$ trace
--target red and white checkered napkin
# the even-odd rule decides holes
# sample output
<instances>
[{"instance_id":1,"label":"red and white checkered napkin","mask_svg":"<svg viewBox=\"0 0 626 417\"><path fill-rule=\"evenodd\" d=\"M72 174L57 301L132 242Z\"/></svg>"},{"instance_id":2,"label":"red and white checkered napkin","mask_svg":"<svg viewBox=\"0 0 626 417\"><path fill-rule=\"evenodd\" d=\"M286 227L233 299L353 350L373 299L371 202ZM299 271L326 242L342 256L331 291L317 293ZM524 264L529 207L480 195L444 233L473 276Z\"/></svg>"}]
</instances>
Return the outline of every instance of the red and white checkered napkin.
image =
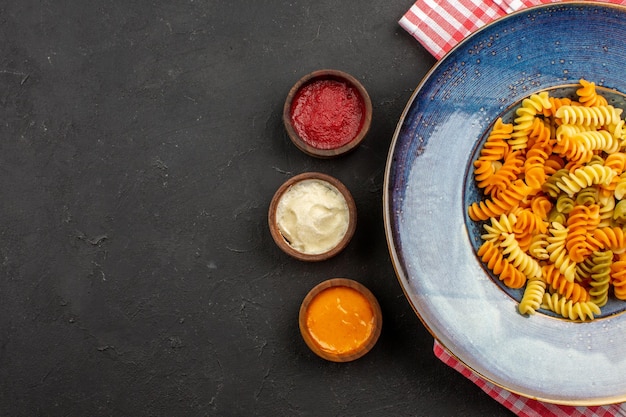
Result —
<instances>
[{"instance_id":1,"label":"red and white checkered napkin","mask_svg":"<svg viewBox=\"0 0 626 417\"><path fill-rule=\"evenodd\" d=\"M399 24L414 37L434 56L439 59L458 43L471 33L494 20L507 14L530 6L555 2L559 0L418 0L400 19ZM484 380L461 363L435 340L434 353L441 361L459 372L473 382L489 395L520 417L603 417L626 416L626 403L602 406L578 407L557 405L543 402L517 395ZM599 0L606 2L626 5L626 0Z\"/></svg>"},{"instance_id":2,"label":"red and white checkered napkin","mask_svg":"<svg viewBox=\"0 0 626 417\"><path fill-rule=\"evenodd\" d=\"M567 406L559 405L543 402L518 395L501 388L481 378L461 363L444 348L439 342L435 341L434 346L434 354L443 362L460 373L474 383L490 396L520 417L607 417L626 416L626 403L600 406Z\"/></svg>"},{"instance_id":3,"label":"red and white checkered napkin","mask_svg":"<svg viewBox=\"0 0 626 417\"><path fill-rule=\"evenodd\" d=\"M541 4L557 2L559 0L417 0L409 10L400 19L399 24L414 37L435 57L439 59L464 38L486 24L509 13L528 7ZM626 4L626 0L599 0L607 3Z\"/></svg>"}]
</instances>

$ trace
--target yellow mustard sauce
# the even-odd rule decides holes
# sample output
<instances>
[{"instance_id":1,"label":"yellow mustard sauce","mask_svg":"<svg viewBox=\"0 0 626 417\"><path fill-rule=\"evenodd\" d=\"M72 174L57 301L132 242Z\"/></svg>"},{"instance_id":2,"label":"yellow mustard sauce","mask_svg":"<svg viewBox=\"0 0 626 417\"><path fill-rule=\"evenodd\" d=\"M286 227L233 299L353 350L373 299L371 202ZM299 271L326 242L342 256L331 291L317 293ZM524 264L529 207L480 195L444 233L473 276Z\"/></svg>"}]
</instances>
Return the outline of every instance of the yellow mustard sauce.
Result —
<instances>
[{"instance_id":1,"label":"yellow mustard sauce","mask_svg":"<svg viewBox=\"0 0 626 417\"><path fill-rule=\"evenodd\" d=\"M372 307L367 298L358 291L349 287L339 286L327 288L314 297L307 310L306 317L307 328L312 338L320 348L330 353L341 354L357 350L367 342L374 328L374 316Z\"/></svg>"}]
</instances>

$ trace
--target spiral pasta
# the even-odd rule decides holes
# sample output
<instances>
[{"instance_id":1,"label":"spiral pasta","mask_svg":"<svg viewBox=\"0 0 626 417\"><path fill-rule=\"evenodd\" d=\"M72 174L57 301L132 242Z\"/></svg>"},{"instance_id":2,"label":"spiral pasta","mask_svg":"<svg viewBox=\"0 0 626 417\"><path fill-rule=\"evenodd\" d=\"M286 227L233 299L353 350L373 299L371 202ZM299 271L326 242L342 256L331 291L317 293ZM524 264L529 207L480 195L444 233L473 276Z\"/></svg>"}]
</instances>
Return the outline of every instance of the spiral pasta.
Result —
<instances>
[{"instance_id":1,"label":"spiral pasta","mask_svg":"<svg viewBox=\"0 0 626 417\"><path fill-rule=\"evenodd\" d=\"M509 140L512 150L524 150L527 146L529 136L533 130L534 125L537 115L543 113L544 109L550 108L551 104L549 100L549 96L547 92L540 92L542 93L532 95L522 101L521 105L516 111L516 117L514 120L513 131Z\"/></svg>"},{"instance_id":2,"label":"spiral pasta","mask_svg":"<svg viewBox=\"0 0 626 417\"><path fill-rule=\"evenodd\" d=\"M622 117L623 109L612 106L597 90L595 83L580 79L575 98L553 97L547 92L533 94L522 101L512 116L512 123L505 123L502 118L496 120L474 164L474 179L484 198L468 205L467 212L471 220L483 223L482 243L477 251L478 256L506 287L523 290L518 306L519 314L532 315L542 308L569 320L587 321L599 316L611 297L626 301L626 124Z\"/></svg>"},{"instance_id":3,"label":"spiral pasta","mask_svg":"<svg viewBox=\"0 0 626 417\"><path fill-rule=\"evenodd\" d=\"M590 246L595 246L595 250L603 249L607 249L612 251L617 254L620 254L626 251L626 237L623 229L619 227L604 227L593 230L593 232L590 236Z\"/></svg>"},{"instance_id":4,"label":"spiral pasta","mask_svg":"<svg viewBox=\"0 0 626 417\"><path fill-rule=\"evenodd\" d=\"M518 306L518 311L522 314L534 314L540 308L546 289L546 282L539 278L535 278L528 281L521 300Z\"/></svg>"},{"instance_id":5,"label":"spiral pasta","mask_svg":"<svg viewBox=\"0 0 626 417\"><path fill-rule=\"evenodd\" d=\"M488 268L496 274L504 284L511 288L520 288L525 284L526 280L525 274L516 268L506 259L504 257L501 251L491 242L487 241L478 249L478 256L486 263Z\"/></svg>"},{"instance_id":6,"label":"spiral pasta","mask_svg":"<svg viewBox=\"0 0 626 417\"><path fill-rule=\"evenodd\" d=\"M560 223L554 222L550 230L550 234L546 239L548 243L546 249L549 255L549 261L553 263L569 281L573 282L575 278L577 264L573 261L571 259L566 249L566 241L569 231L570 230Z\"/></svg>"},{"instance_id":7,"label":"spiral pasta","mask_svg":"<svg viewBox=\"0 0 626 417\"><path fill-rule=\"evenodd\" d=\"M501 236L505 233L513 233L513 224L515 224L517 220L516 215L512 213L508 215L502 214L498 220L493 216L490 220L490 224L485 224L484 228L487 233L480 236L484 241L488 241L495 242L505 239Z\"/></svg>"},{"instance_id":8,"label":"spiral pasta","mask_svg":"<svg viewBox=\"0 0 626 417\"><path fill-rule=\"evenodd\" d=\"M582 189L594 185L598 185L609 184L616 173L610 168L596 164L592 165L587 165L573 171L570 171L568 175L564 175L560 180L556 182L556 186L563 191L567 193L570 197L577 193Z\"/></svg>"},{"instance_id":9,"label":"spiral pasta","mask_svg":"<svg viewBox=\"0 0 626 417\"><path fill-rule=\"evenodd\" d=\"M571 105L569 106L562 106L557 110L555 115L558 120L565 124L579 124L583 126L589 126L600 127L619 123L622 109L617 109L610 105L592 106L594 107L575 106Z\"/></svg>"},{"instance_id":10,"label":"spiral pasta","mask_svg":"<svg viewBox=\"0 0 626 417\"><path fill-rule=\"evenodd\" d=\"M601 310L597 305L590 301L584 302L574 302L555 293L553 294L545 293L543 298L542 307L555 313L571 320L582 320L580 321L593 320L597 315L601 314Z\"/></svg>"},{"instance_id":11,"label":"spiral pasta","mask_svg":"<svg viewBox=\"0 0 626 417\"><path fill-rule=\"evenodd\" d=\"M615 297L620 300L626 300L626 256L620 256L617 260L612 263L610 269L610 281L613 287Z\"/></svg>"},{"instance_id":12,"label":"spiral pasta","mask_svg":"<svg viewBox=\"0 0 626 417\"><path fill-rule=\"evenodd\" d=\"M477 203L473 203L469 208L469 215L472 220L486 220L492 217L498 216L509 211L520 203L523 199L529 195L532 189L525 184L522 180L517 180L509 186L510 187L501 192L497 197L493 197L491 200L481 201Z\"/></svg>"},{"instance_id":13,"label":"spiral pasta","mask_svg":"<svg viewBox=\"0 0 626 417\"><path fill-rule=\"evenodd\" d=\"M592 265L591 272L591 277L589 294L591 297L591 301L599 307L603 307L607 303L608 299L610 284L611 267L613 255L612 251L598 251L593 253L591 260Z\"/></svg>"},{"instance_id":14,"label":"spiral pasta","mask_svg":"<svg viewBox=\"0 0 626 417\"><path fill-rule=\"evenodd\" d=\"M521 249L519 244L514 234L505 234L505 239L501 244L502 250L502 254L507 256L507 260L515 267L523 273L528 278L540 277L541 273L541 268L538 262L533 258Z\"/></svg>"},{"instance_id":15,"label":"spiral pasta","mask_svg":"<svg viewBox=\"0 0 626 417\"><path fill-rule=\"evenodd\" d=\"M579 263L583 261L586 257L590 255L593 250L591 245L588 241L587 236L596 227L599 222L599 205L588 206L582 205L577 205L571 211L567 220L567 224L569 231L566 240L566 247L572 261Z\"/></svg>"},{"instance_id":16,"label":"spiral pasta","mask_svg":"<svg viewBox=\"0 0 626 417\"><path fill-rule=\"evenodd\" d=\"M541 269L542 277L545 282L550 285L550 288L562 296L575 303L581 301L585 302L590 300L589 292L581 285L575 282L568 281L553 264L551 265L544 265Z\"/></svg>"},{"instance_id":17,"label":"spiral pasta","mask_svg":"<svg viewBox=\"0 0 626 417\"><path fill-rule=\"evenodd\" d=\"M581 86L576 92L579 97L579 102L586 106L602 106L608 104L606 99L602 96L598 94L595 87L595 83L583 79L579 81Z\"/></svg>"}]
</instances>

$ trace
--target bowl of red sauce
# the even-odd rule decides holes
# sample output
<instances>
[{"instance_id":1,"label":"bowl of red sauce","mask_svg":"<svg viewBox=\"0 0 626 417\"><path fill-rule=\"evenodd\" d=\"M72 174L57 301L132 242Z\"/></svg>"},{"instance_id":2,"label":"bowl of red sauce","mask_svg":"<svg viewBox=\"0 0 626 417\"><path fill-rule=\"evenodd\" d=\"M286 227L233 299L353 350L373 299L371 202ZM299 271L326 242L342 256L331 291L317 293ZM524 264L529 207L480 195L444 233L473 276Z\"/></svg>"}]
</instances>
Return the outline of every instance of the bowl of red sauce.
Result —
<instances>
[{"instance_id":1,"label":"bowl of red sauce","mask_svg":"<svg viewBox=\"0 0 626 417\"><path fill-rule=\"evenodd\" d=\"M322 158L332 158L353 150L360 144L369 131L372 117L372 103L367 91L357 79L343 71L326 69L312 72L301 78L289 91L283 110L283 121L290 139L300 150L312 156Z\"/></svg>"},{"instance_id":2,"label":"bowl of red sauce","mask_svg":"<svg viewBox=\"0 0 626 417\"><path fill-rule=\"evenodd\" d=\"M333 278L316 285L306 296L301 305L299 315L299 326L302 337L309 348L321 358L335 362L346 362L358 359L370 351L376 343L381 333L382 325L382 313L376 298L365 286L354 280L346 278Z\"/></svg>"}]
</instances>

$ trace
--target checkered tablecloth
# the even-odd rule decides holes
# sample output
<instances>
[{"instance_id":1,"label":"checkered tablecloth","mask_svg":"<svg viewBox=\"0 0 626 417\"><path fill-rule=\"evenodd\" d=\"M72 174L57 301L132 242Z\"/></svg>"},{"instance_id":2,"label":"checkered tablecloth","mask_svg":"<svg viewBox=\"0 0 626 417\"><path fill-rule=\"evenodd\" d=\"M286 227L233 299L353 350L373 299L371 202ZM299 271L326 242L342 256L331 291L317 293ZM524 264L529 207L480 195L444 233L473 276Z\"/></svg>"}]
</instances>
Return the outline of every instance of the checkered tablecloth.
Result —
<instances>
[{"instance_id":1,"label":"checkered tablecloth","mask_svg":"<svg viewBox=\"0 0 626 417\"><path fill-rule=\"evenodd\" d=\"M454 369L474 383L491 397L520 417L607 417L626 416L626 403L600 406L567 406L552 404L524 397L508 391L497 386L492 383L481 378L460 362L439 343L435 340L434 347L434 353L442 362Z\"/></svg>"},{"instance_id":2,"label":"checkered tablecloth","mask_svg":"<svg viewBox=\"0 0 626 417\"><path fill-rule=\"evenodd\" d=\"M399 24L414 37L434 56L438 59L442 57L453 47L471 33L494 20L509 13L531 6L556 2L554 0L417 0L399 20ZM604 0L605 3L626 4L626 0Z\"/></svg>"},{"instance_id":3,"label":"checkered tablecloth","mask_svg":"<svg viewBox=\"0 0 626 417\"><path fill-rule=\"evenodd\" d=\"M555 2L555 0L417 0L401 18L398 23L422 44L435 58L440 59L459 42L471 33L494 20L507 14L530 6ZM451 367L473 382L494 399L520 417L603 417L626 416L626 403L610 405L582 407L556 405L524 397L508 391L485 380L461 363L435 340L434 353L442 362ZM626 5L626 0L605 0L604 2Z\"/></svg>"}]
</instances>

